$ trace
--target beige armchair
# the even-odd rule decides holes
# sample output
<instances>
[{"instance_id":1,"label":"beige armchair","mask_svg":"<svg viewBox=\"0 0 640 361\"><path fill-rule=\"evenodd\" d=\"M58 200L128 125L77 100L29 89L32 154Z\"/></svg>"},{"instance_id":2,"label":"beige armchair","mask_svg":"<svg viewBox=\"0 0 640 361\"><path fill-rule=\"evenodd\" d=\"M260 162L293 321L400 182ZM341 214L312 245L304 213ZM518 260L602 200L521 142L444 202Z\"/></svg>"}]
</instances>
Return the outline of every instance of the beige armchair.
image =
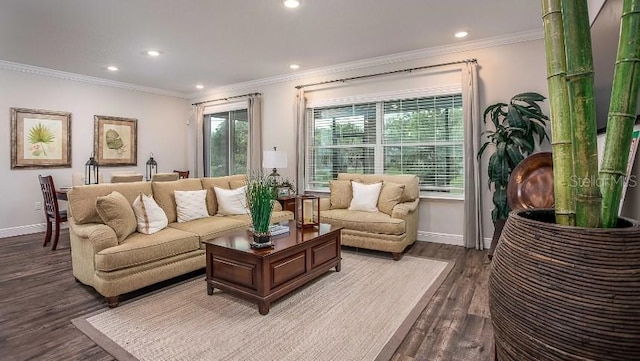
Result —
<instances>
[{"instance_id":1,"label":"beige armchair","mask_svg":"<svg viewBox=\"0 0 640 361\"><path fill-rule=\"evenodd\" d=\"M329 198L322 198L320 204L320 218L321 222L343 227L341 233L343 245L392 253L393 260L399 260L406 247L416 241L418 228L419 180L416 175L386 175L339 173L336 181L330 183L331 192ZM351 180L368 184L380 182L384 182L377 204L378 211L370 212L348 209L352 198Z\"/></svg>"}]
</instances>

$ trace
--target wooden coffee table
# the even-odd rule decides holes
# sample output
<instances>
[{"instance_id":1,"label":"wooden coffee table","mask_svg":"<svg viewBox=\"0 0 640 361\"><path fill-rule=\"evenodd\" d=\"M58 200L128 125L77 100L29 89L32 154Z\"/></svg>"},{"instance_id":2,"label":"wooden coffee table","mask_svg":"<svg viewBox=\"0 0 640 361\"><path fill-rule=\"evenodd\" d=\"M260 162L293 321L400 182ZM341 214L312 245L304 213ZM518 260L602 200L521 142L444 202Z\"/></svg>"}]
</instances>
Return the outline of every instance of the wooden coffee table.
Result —
<instances>
[{"instance_id":1,"label":"wooden coffee table","mask_svg":"<svg viewBox=\"0 0 640 361\"><path fill-rule=\"evenodd\" d=\"M263 315L268 314L271 302L291 292L323 274L332 268L339 272L341 267L341 227L335 227L328 224L321 224L319 229L296 229L295 221L289 223L290 233L275 236L271 239L275 247L264 249L251 249L252 235L246 231L235 232L206 242L206 270L207 294L212 295L215 287L258 302L259 313Z\"/></svg>"}]
</instances>

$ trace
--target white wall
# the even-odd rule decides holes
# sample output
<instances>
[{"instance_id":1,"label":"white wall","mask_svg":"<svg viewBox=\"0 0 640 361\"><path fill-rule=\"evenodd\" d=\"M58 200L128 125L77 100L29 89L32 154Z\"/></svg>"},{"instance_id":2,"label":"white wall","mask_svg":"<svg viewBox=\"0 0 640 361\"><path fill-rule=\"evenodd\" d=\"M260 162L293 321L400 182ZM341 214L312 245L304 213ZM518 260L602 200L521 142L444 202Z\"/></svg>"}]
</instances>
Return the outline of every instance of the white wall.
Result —
<instances>
[{"instance_id":1,"label":"white wall","mask_svg":"<svg viewBox=\"0 0 640 361\"><path fill-rule=\"evenodd\" d=\"M316 76L312 76L268 85L238 87L234 91L213 93L197 100L210 99L253 92L263 93L263 149L270 149L275 145L280 150L287 151L289 168L278 171L282 175L295 180L296 149L295 144L295 86L320 81L367 74L472 58L478 59L480 84L480 106L482 110L489 104L501 101L507 101L518 92L534 91L547 96L545 57L542 39L517 43L432 57ZM463 221L463 202L458 200L428 199L421 200L420 209L419 239L439 241L452 238L458 244L462 245ZM494 228L490 219L491 201L491 194L487 186L486 167L488 155L483 159L481 179L483 192L482 196L485 218L484 223L484 238L490 238ZM375 93L383 91L374 80L354 83L364 93ZM337 97L344 96L340 86L336 86L332 93ZM408 80L411 88L417 86ZM323 93L331 93L332 90L324 90ZM415 76L420 77L420 73L416 71ZM430 87L425 83L422 87Z\"/></svg>"},{"instance_id":2,"label":"white wall","mask_svg":"<svg viewBox=\"0 0 640 361\"><path fill-rule=\"evenodd\" d=\"M72 172L84 172L84 165L93 149L93 137L94 115L106 115L138 119L137 167L101 167L100 172L107 181L111 172L132 171L143 173L150 151L158 162L160 172L170 172L174 169L188 169L187 137L188 101L180 98L139 92L7 70L0 70L0 111L6 115L0 125L0 138L3 142L0 160L0 178L2 182L0 189L0 237L42 230L44 219L43 211L34 209L35 202L43 202L37 176L51 174L57 187L72 185ZM10 169L10 107L71 112L72 132L72 168Z\"/></svg>"}]
</instances>

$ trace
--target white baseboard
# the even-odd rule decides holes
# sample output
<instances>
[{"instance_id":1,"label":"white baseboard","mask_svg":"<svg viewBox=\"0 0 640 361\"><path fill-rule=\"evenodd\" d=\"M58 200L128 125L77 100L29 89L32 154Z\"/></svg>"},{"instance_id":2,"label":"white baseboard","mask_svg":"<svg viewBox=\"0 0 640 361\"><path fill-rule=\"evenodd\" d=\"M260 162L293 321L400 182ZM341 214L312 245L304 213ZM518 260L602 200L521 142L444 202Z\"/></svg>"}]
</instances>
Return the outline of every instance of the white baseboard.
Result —
<instances>
[{"instance_id":1,"label":"white baseboard","mask_svg":"<svg viewBox=\"0 0 640 361\"><path fill-rule=\"evenodd\" d=\"M10 237L35 233L46 232L46 223L42 223L40 224L35 224L15 227L0 229L0 238ZM69 227L66 223L61 225L61 229L65 229Z\"/></svg>"},{"instance_id":2,"label":"white baseboard","mask_svg":"<svg viewBox=\"0 0 640 361\"><path fill-rule=\"evenodd\" d=\"M417 240L422 241L460 246L465 246L464 238L463 235L451 234L432 232L418 231ZM483 238L484 249L489 249L491 242L491 238Z\"/></svg>"}]
</instances>

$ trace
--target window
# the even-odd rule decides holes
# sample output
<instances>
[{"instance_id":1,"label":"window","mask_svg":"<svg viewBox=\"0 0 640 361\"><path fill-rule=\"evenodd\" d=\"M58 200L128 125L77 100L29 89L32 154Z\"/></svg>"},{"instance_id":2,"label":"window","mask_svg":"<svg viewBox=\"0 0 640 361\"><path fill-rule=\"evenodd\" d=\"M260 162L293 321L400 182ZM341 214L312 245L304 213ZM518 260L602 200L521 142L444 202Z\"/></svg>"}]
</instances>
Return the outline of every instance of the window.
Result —
<instances>
[{"instance_id":1,"label":"window","mask_svg":"<svg viewBox=\"0 0 640 361\"><path fill-rule=\"evenodd\" d=\"M454 94L326 107L308 108L307 138L306 181L308 190L323 190L328 188L328 181L337 177L339 172L400 174L415 174L419 176L421 190L430 193L462 195L464 188L463 119L461 94Z\"/></svg>"},{"instance_id":2,"label":"window","mask_svg":"<svg viewBox=\"0 0 640 361\"><path fill-rule=\"evenodd\" d=\"M227 111L204 115L205 137L205 176L209 176L213 177L247 173L248 167L248 141L249 137L248 114L247 108Z\"/></svg>"}]
</instances>

